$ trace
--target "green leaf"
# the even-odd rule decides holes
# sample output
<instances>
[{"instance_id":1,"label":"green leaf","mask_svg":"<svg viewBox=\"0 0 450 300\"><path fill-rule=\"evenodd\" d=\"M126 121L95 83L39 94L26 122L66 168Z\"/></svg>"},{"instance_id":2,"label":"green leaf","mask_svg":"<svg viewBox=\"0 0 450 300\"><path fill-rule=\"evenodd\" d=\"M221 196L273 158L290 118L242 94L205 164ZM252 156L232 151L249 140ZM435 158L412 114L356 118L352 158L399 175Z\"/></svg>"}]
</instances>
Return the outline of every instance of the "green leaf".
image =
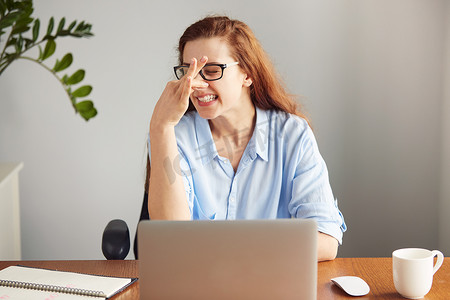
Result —
<instances>
[{"instance_id":1,"label":"green leaf","mask_svg":"<svg viewBox=\"0 0 450 300\"><path fill-rule=\"evenodd\" d=\"M47 35L51 35L51 33L54 27L54 19L52 16L49 21L47 32Z\"/></svg>"},{"instance_id":2,"label":"green leaf","mask_svg":"<svg viewBox=\"0 0 450 300\"><path fill-rule=\"evenodd\" d=\"M17 42L17 38L11 38L7 43L5 48L9 47L10 46L15 46L16 42Z\"/></svg>"},{"instance_id":3,"label":"green leaf","mask_svg":"<svg viewBox=\"0 0 450 300\"><path fill-rule=\"evenodd\" d=\"M11 26L20 18L21 14L20 12L13 12L11 13L6 15L4 18L0 19L0 29L3 28L9 27Z\"/></svg>"},{"instance_id":4,"label":"green leaf","mask_svg":"<svg viewBox=\"0 0 450 300\"><path fill-rule=\"evenodd\" d=\"M63 79L61 79L63 83L67 85L67 81L68 77L66 73L62 78Z\"/></svg>"},{"instance_id":5,"label":"green leaf","mask_svg":"<svg viewBox=\"0 0 450 300\"><path fill-rule=\"evenodd\" d=\"M70 32L75 26L77 21L76 20L72 22L69 26L67 30Z\"/></svg>"},{"instance_id":6,"label":"green leaf","mask_svg":"<svg viewBox=\"0 0 450 300\"><path fill-rule=\"evenodd\" d=\"M57 72L64 70L69 67L72 63L73 61L73 57L71 53L68 53L63 57L61 61L59 61L57 60L55 65L53 69L56 73Z\"/></svg>"},{"instance_id":7,"label":"green leaf","mask_svg":"<svg viewBox=\"0 0 450 300\"><path fill-rule=\"evenodd\" d=\"M41 62L42 61L46 59L52 55L53 55L56 49L56 44L54 40L53 39L49 39L47 42L41 57L40 58Z\"/></svg>"},{"instance_id":8,"label":"green leaf","mask_svg":"<svg viewBox=\"0 0 450 300\"><path fill-rule=\"evenodd\" d=\"M14 9L14 3L15 5L14 1L10 0L6 0L6 5L7 9L11 11L12 10Z\"/></svg>"},{"instance_id":9,"label":"green leaf","mask_svg":"<svg viewBox=\"0 0 450 300\"><path fill-rule=\"evenodd\" d=\"M86 85L85 85L72 92L72 95L77 98L84 97L88 96L91 92L92 90L92 86Z\"/></svg>"},{"instance_id":10,"label":"green leaf","mask_svg":"<svg viewBox=\"0 0 450 300\"><path fill-rule=\"evenodd\" d=\"M85 75L85 71L81 69L77 71L73 74L73 75L68 78L67 77L66 84L69 85L73 85L78 83L84 79Z\"/></svg>"},{"instance_id":11,"label":"green leaf","mask_svg":"<svg viewBox=\"0 0 450 300\"><path fill-rule=\"evenodd\" d=\"M28 38L24 38L25 45L25 49L29 49L33 44L33 41L32 40Z\"/></svg>"},{"instance_id":12,"label":"green leaf","mask_svg":"<svg viewBox=\"0 0 450 300\"><path fill-rule=\"evenodd\" d=\"M32 40L35 41L38 39L40 27L40 20L38 19L36 19L33 27L33 36Z\"/></svg>"},{"instance_id":13,"label":"green leaf","mask_svg":"<svg viewBox=\"0 0 450 300\"><path fill-rule=\"evenodd\" d=\"M96 116L97 115L97 111L95 108L91 110L86 112L81 112L80 115L87 121L92 118Z\"/></svg>"},{"instance_id":14,"label":"green leaf","mask_svg":"<svg viewBox=\"0 0 450 300\"><path fill-rule=\"evenodd\" d=\"M76 104L75 103L75 108L86 121L87 121L91 118L95 117L97 115L97 111L94 106L92 102L93 101L87 100L85 101L80 102Z\"/></svg>"},{"instance_id":15,"label":"green leaf","mask_svg":"<svg viewBox=\"0 0 450 300\"><path fill-rule=\"evenodd\" d=\"M71 36L78 37L78 38L83 37L89 37L94 35L89 31L91 31L92 25L84 22L85 21L82 21L71 34Z\"/></svg>"},{"instance_id":16,"label":"green leaf","mask_svg":"<svg viewBox=\"0 0 450 300\"><path fill-rule=\"evenodd\" d=\"M63 17L60 21L59 26L58 24L57 34L59 33L63 30L65 23L65 18Z\"/></svg>"},{"instance_id":17,"label":"green leaf","mask_svg":"<svg viewBox=\"0 0 450 300\"><path fill-rule=\"evenodd\" d=\"M21 16L17 21L14 27L21 28L25 26L27 26L34 20L33 18L22 15Z\"/></svg>"},{"instance_id":18,"label":"green leaf","mask_svg":"<svg viewBox=\"0 0 450 300\"><path fill-rule=\"evenodd\" d=\"M6 3L5 5L4 1L0 1L0 17L3 17L5 15L6 9Z\"/></svg>"},{"instance_id":19,"label":"green leaf","mask_svg":"<svg viewBox=\"0 0 450 300\"><path fill-rule=\"evenodd\" d=\"M33 10L32 4L32 0L23 0L21 1L11 1L10 8L9 10L17 10L23 12L25 15L30 16Z\"/></svg>"},{"instance_id":20,"label":"green leaf","mask_svg":"<svg viewBox=\"0 0 450 300\"><path fill-rule=\"evenodd\" d=\"M81 116L87 121L92 118L96 116L97 115L97 111L95 108L89 111L80 113Z\"/></svg>"},{"instance_id":21,"label":"green leaf","mask_svg":"<svg viewBox=\"0 0 450 300\"><path fill-rule=\"evenodd\" d=\"M80 23L79 24L76 28L75 31L81 31L83 30L85 26L85 22L83 21Z\"/></svg>"},{"instance_id":22,"label":"green leaf","mask_svg":"<svg viewBox=\"0 0 450 300\"><path fill-rule=\"evenodd\" d=\"M19 35L19 37L16 42L15 46L16 50L16 53L18 53L22 51L23 45L23 39L21 35Z\"/></svg>"},{"instance_id":23,"label":"green leaf","mask_svg":"<svg viewBox=\"0 0 450 300\"><path fill-rule=\"evenodd\" d=\"M15 25L14 29L13 29L11 34L13 35L22 33L27 31L31 28L28 26L24 26L16 27Z\"/></svg>"},{"instance_id":24,"label":"green leaf","mask_svg":"<svg viewBox=\"0 0 450 300\"><path fill-rule=\"evenodd\" d=\"M67 30L62 30L56 35L63 37L61 36L66 36L70 34L71 33Z\"/></svg>"},{"instance_id":25,"label":"green leaf","mask_svg":"<svg viewBox=\"0 0 450 300\"><path fill-rule=\"evenodd\" d=\"M83 112L88 111L94 108L93 102L89 100L85 100L85 101L80 102L76 104L75 105L76 108L78 112Z\"/></svg>"},{"instance_id":26,"label":"green leaf","mask_svg":"<svg viewBox=\"0 0 450 300\"><path fill-rule=\"evenodd\" d=\"M38 49L39 47L39 56L38 60L41 60L41 58L43 54L42 48L39 44Z\"/></svg>"}]
</instances>

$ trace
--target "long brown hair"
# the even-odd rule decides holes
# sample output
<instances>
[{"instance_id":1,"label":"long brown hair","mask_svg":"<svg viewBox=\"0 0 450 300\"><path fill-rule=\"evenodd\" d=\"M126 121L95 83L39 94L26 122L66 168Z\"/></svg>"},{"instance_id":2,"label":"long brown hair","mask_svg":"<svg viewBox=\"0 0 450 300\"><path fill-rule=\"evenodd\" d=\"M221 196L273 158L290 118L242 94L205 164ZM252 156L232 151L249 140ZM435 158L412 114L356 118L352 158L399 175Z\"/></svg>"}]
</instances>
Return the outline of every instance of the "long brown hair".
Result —
<instances>
[{"instance_id":1,"label":"long brown hair","mask_svg":"<svg viewBox=\"0 0 450 300\"><path fill-rule=\"evenodd\" d=\"M202 38L208 38L219 37L224 39L230 48L232 55L239 63L239 67L252 78L252 84L250 87L250 97L255 106L264 110L275 110L282 111L302 117L309 123L308 119L301 109L300 104L295 101L295 97L288 93L282 82L271 61L252 31L246 24L238 20L234 20L224 16L209 16L196 22L188 27L180 38L178 47L179 57L179 63L183 64L183 57L184 49L187 43ZM147 158L147 173L145 187L147 193L148 189L150 174L150 164ZM195 109L191 102L190 103L187 112Z\"/></svg>"}]
</instances>

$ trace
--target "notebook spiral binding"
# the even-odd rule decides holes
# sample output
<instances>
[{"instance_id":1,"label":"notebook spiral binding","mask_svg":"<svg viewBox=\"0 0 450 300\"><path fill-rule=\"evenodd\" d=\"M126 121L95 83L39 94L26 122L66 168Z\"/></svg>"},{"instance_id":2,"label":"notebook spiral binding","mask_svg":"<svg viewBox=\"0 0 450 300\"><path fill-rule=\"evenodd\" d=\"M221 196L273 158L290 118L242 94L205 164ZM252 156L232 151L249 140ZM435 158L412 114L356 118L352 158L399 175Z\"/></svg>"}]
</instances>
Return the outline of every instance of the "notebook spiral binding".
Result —
<instances>
[{"instance_id":1,"label":"notebook spiral binding","mask_svg":"<svg viewBox=\"0 0 450 300\"><path fill-rule=\"evenodd\" d=\"M86 296L97 297L107 297L102 291L97 291L65 287L50 285L32 283L6 280L0 280L0 286L18 288L37 290L49 292L53 292L70 294Z\"/></svg>"}]
</instances>

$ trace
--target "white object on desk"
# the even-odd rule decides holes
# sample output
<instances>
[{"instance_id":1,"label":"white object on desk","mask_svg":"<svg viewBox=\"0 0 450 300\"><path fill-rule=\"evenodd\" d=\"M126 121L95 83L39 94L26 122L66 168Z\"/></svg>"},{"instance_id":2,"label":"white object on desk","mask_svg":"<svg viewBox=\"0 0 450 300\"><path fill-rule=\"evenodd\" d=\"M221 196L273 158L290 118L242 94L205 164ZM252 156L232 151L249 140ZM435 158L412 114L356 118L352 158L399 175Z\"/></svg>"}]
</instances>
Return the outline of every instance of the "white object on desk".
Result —
<instances>
[{"instance_id":1,"label":"white object on desk","mask_svg":"<svg viewBox=\"0 0 450 300\"><path fill-rule=\"evenodd\" d=\"M354 276L343 276L339 277L333 278L330 280L334 283L348 294L355 297L359 296L363 296L369 293L370 292L370 288L368 285L362 278Z\"/></svg>"},{"instance_id":2,"label":"white object on desk","mask_svg":"<svg viewBox=\"0 0 450 300\"><path fill-rule=\"evenodd\" d=\"M59 300L68 299L72 300L83 299L88 300L103 299L107 299L120 292L138 279L136 278L124 278L92 275L77 273L26 267L22 266L10 266L0 271L0 299L34 299L52 299L56 298Z\"/></svg>"},{"instance_id":3,"label":"white object on desk","mask_svg":"<svg viewBox=\"0 0 450 300\"><path fill-rule=\"evenodd\" d=\"M23 167L23 162L18 163L0 163L0 260L21 260L21 244L20 221L19 183L19 172Z\"/></svg>"}]
</instances>

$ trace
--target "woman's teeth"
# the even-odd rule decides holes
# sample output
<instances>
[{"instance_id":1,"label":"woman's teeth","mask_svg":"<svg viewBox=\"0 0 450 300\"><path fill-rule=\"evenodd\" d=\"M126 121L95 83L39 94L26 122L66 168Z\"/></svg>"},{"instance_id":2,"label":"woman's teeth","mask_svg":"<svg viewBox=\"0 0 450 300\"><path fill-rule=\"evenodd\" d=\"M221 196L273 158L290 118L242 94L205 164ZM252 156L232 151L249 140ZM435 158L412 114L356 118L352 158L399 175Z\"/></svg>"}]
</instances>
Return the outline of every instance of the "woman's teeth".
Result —
<instances>
[{"instance_id":1,"label":"woman's teeth","mask_svg":"<svg viewBox=\"0 0 450 300\"><path fill-rule=\"evenodd\" d=\"M197 98L199 101L204 102L211 102L211 101L216 99L217 96L215 95L208 95L206 96Z\"/></svg>"}]
</instances>

